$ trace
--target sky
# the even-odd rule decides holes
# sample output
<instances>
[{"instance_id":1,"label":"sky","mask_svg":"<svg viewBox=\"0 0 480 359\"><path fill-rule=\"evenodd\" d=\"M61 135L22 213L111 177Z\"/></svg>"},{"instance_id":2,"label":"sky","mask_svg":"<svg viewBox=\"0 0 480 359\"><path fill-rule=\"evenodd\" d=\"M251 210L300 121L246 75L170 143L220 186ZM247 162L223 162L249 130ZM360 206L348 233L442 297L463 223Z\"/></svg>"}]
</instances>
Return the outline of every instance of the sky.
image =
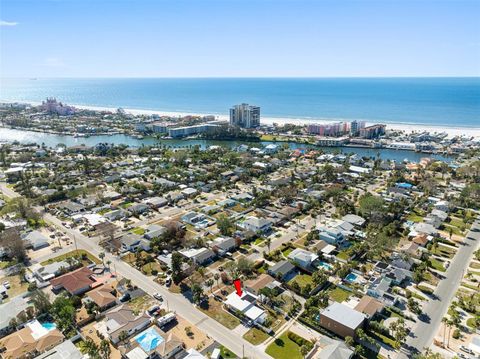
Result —
<instances>
[{"instance_id":1,"label":"sky","mask_svg":"<svg viewBox=\"0 0 480 359\"><path fill-rule=\"evenodd\" d=\"M0 0L0 77L319 77L444 76L480 76L480 0L446 0L222 0Z\"/></svg>"}]
</instances>

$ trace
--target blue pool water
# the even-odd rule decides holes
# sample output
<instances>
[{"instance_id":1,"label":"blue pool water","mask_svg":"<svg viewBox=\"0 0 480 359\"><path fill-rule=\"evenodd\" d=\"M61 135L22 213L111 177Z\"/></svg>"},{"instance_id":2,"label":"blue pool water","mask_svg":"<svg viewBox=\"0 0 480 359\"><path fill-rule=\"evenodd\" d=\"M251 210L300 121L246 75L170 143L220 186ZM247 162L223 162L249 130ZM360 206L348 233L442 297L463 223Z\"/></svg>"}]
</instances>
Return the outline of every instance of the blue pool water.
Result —
<instances>
[{"instance_id":1,"label":"blue pool water","mask_svg":"<svg viewBox=\"0 0 480 359\"><path fill-rule=\"evenodd\" d=\"M134 338L139 344L144 351L147 352L154 350L158 345L164 341L163 337L153 328L155 327L151 327L138 335Z\"/></svg>"},{"instance_id":2,"label":"blue pool water","mask_svg":"<svg viewBox=\"0 0 480 359\"><path fill-rule=\"evenodd\" d=\"M54 329L56 329L56 324L51 322L44 322L46 323L42 323L42 327L43 327L48 330L50 331Z\"/></svg>"},{"instance_id":3,"label":"blue pool water","mask_svg":"<svg viewBox=\"0 0 480 359\"><path fill-rule=\"evenodd\" d=\"M353 273L349 273L346 277L346 280L349 282L355 282L357 279L357 275Z\"/></svg>"},{"instance_id":4,"label":"blue pool water","mask_svg":"<svg viewBox=\"0 0 480 359\"><path fill-rule=\"evenodd\" d=\"M320 267L326 270L332 270L333 267L329 264L324 262L320 262L319 264L319 268Z\"/></svg>"}]
</instances>

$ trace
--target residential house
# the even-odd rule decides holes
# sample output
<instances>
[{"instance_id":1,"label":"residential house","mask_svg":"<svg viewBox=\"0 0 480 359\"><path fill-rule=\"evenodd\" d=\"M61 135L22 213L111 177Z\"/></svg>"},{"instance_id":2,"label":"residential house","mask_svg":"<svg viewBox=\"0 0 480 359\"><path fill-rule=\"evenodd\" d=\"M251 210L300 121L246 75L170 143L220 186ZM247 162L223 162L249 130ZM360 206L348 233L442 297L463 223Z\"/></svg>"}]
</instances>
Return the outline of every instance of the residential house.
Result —
<instances>
[{"instance_id":1,"label":"residential house","mask_svg":"<svg viewBox=\"0 0 480 359\"><path fill-rule=\"evenodd\" d=\"M34 278L40 282L45 282L61 274L66 270L70 269L71 265L65 261L60 261L58 262L54 262L47 264L43 266L39 265L33 270L33 274Z\"/></svg>"},{"instance_id":2,"label":"residential house","mask_svg":"<svg viewBox=\"0 0 480 359\"><path fill-rule=\"evenodd\" d=\"M289 253L287 257L300 267L307 270L312 270L314 266L314 262L320 257L318 255L300 248L297 248L293 250L293 251Z\"/></svg>"},{"instance_id":3,"label":"residential house","mask_svg":"<svg viewBox=\"0 0 480 359\"><path fill-rule=\"evenodd\" d=\"M158 208L166 206L168 204L168 200L166 198L160 197L152 197L145 200L144 203L155 209Z\"/></svg>"},{"instance_id":4,"label":"residential house","mask_svg":"<svg viewBox=\"0 0 480 359\"><path fill-rule=\"evenodd\" d=\"M148 211L150 208L147 204L141 203L136 203L128 207L128 211L134 215L139 215L144 213Z\"/></svg>"},{"instance_id":5,"label":"residential house","mask_svg":"<svg viewBox=\"0 0 480 359\"><path fill-rule=\"evenodd\" d=\"M121 244L121 251L124 252L130 251L131 252L136 252L139 248L143 250L148 251L150 250L150 246L148 242L149 241L145 239L141 236L133 233L126 233L120 238Z\"/></svg>"},{"instance_id":6,"label":"residential house","mask_svg":"<svg viewBox=\"0 0 480 359\"><path fill-rule=\"evenodd\" d=\"M0 340L0 345L2 358L9 359L27 359L35 356L53 348L63 342L64 338L63 334L57 328L47 329L40 324L37 320L33 320L25 325L25 327L1 339Z\"/></svg>"},{"instance_id":7,"label":"residential house","mask_svg":"<svg viewBox=\"0 0 480 359\"><path fill-rule=\"evenodd\" d=\"M31 306L28 302L27 299L21 296L16 296L9 301L0 305L0 337L2 337L14 328L10 324L11 319L16 319L17 325L20 325L24 323L19 322L19 314L24 313Z\"/></svg>"},{"instance_id":8,"label":"residential house","mask_svg":"<svg viewBox=\"0 0 480 359\"><path fill-rule=\"evenodd\" d=\"M117 297L113 294L115 290L111 285L105 284L101 286L86 293L85 301L90 301L96 304L100 311L104 311L113 306L117 304Z\"/></svg>"},{"instance_id":9,"label":"residential house","mask_svg":"<svg viewBox=\"0 0 480 359\"><path fill-rule=\"evenodd\" d=\"M82 359L85 357L76 345L70 340L66 340L41 355L36 357L36 359Z\"/></svg>"},{"instance_id":10,"label":"residential house","mask_svg":"<svg viewBox=\"0 0 480 359\"><path fill-rule=\"evenodd\" d=\"M145 233L144 234L144 238L151 240L155 238L159 237L165 232L166 228L162 226L154 224L147 226Z\"/></svg>"},{"instance_id":11,"label":"residential house","mask_svg":"<svg viewBox=\"0 0 480 359\"><path fill-rule=\"evenodd\" d=\"M373 318L377 313L381 313L384 309L385 305L371 296L366 295L361 298L361 299L354 309L359 312L364 313L368 319Z\"/></svg>"},{"instance_id":12,"label":"residential house","mask_svg":"<svg viewBox=\"0 0 480 359\"><path fill-rule=\"evenodd\" d=\"M23 236L23 240L25 243L26 248L31 248L34 250L36 250L49 246L49 239L44 235L40 232L36 230L35 230Z\"/></svg>"},{"instance_id":13,"label":"residential house","mask_svg":"<svg viewBox=\"0 0 480 359\"><path fill-rule=\"evenodd\" d=\"M313 355L312 359L351 359L355 353L351 349L346 346L343 342L337 341L332 342L334 343L329 344L324 347L319 351Z\"/></svg>"},{"instance_id":14,"label":"residential house","mask_svg":"<svg viewBox=\"0 0 480 359\"><path fill-rule=\"evenodd\" d=\"M277 281L271 276L267 274L264 273L257 277L257 278L249 280L244 283L245 290L257 296L258 296L261 289L266 288L274 289L279 287L280 283Z\"/></svg>"},{"instance_id":15,"label":"residential house","mask_svg":"<svg viewBox=\"0 0 480 359\"><path fill-rule=\"evenodd\" d=\"M232 292L232 293L228 295L224 303L229 308L235 313L240 312L246 317L250 320L255 323L261 324L265 321L267 317L267 313L261 308L255 305L258 297L250 293L245 292L244 291L240 297L236 292Z\"/></svg>"},{"instance_id":16,"label":"residential house","mask_svg":"<svg viewBox=\"0 0 480 359\"><path fill-rule=\"evenodd\" d=\"M121 349L125 352L124 356L128 359L167 359L175 357L177 353L183 351L184 345L182 341L172 333L166 333L155 326L151 326L131 339L128 345ZM145 341L145 338L149 338L148 342Z\"/></svg>"},{"instance_id":17,"label":"residential house","mask_svg":"<svg viewBox=\"0 0 480 359\"><path fill-rule=\"evenodd\" d=\"M210 246L214 252L218 252L219 255L224 255L228 252L235 250L236 246L236 242L234 238L230 237L218 237L212 241L211 246Z\"/></svg>"},{"instance_id":18,"label":"residential house","mask_svg":"<svg viewBox=\"0 0 480 359\"><path fill-rule=\"evenodd\" d=\"M52 285L52 290L56 291L65 290L72 295L80 295L90 290L95 281L93 278L93 271L87 267L83 267L78 269L60 276L60 277L50 280L50 284Z\"/></svg>"},{"instance_id":19,"label":"residential house","mask_svg":"<svg viewBox=\"0 0 480 359\"><path fill-rule=\"evenodd\" d=\"M105 325L108 336L114 345L120 341L121 333L124 332L129 336L141 331L151 324L151 318L146 314L142 312L141 314L137 315L134 314L132 309L125 305L121 305L106 312L105 317Z\"/></svg>"},{"instance_id":20,"label":"residential house","mask_svg":"<svg viewBox=\"0 0 480 359\"><path fill-rule=\"evenodd\" d=\"M110 221L120 220L128 216L128 212L123 209L119 208L108 212L103 215L106 218Z\"/></svg>"},{"instance_id":21,"label":"residential house","mask_svg":"<svg viewBox=\"0 0 480 359\"><path fill-rule=\"evenodd\" d=\"M342 220L347 222L359 228L364 226L366 222L366 221L363 217L353 214L348 214L344 216L343 215Z\"/></svg>"},{"instance_id":22,"label":"residential house","mask_svg":"<svg viewBox=\"0 0 480 359\"><path fill-rule=\"evenodd\" d=\"M192 260L195 264L199 265L203 265L213 261L216 256L216 255L211 249L205 248L193 248L189 249L184 249L178 252L188 259Z\"/></svg>"},{"instance_id":23,"label":"residential house","mask_svg":"<svg viewBox=\"0 0 480 359\"><path fill-rule=\"evenodd\" d=\"M290 278L295 272L295 266L290 262L286 260L284 260L277 263L268 269L268 272L271 276L280 280L285 280L286 278Z\"/></svg>"},{"instance_id":24,"label":"residential house","mask_svg":"<svg viewBox=\"0 0 480 359\"><path fill-rule=\"evenodd\" d=\"M397 299L391 290L392 280L388 278L384 277L378 277L372 282L370 284L367 290L367 295L368 295L377 299L383 303L387 305L393 305L396 303Z\"/></svg>"},{"instance_id":25,"label":"residential house","mask_svg":"<svg viewBox=\"0 0 480 359\"><path fill-rule=\"evenodd\" d=\"M343 338L349 336L353 338L356 336L355 331L358 329L363 327L366 317L363 313L357 311L341 303L334 302L332 304L319 313L319 324L324 328Z\"/></svg>"},{"instance_id":26,"label":"residential house","mask_svg":"<svg viewBox=\"0 0 480 359\"><path fill-rule=\"evenodd\" d=\"M255 233L267 233L271 231L272 223L271 221L263 218L261 218L250 216L241 224L241 227L245 229L246 230L251 231Z\"/></svg>"},{"instance_id":27,"label":"residential house","mask_svg":"<svg viewBox=\"0 0 480 359\"><path fill-rule=\"evenodd\" d=\"M319 238L329 244L334 245L342 245L345 239L344 235L341 229L328 226L322 226L322 225L317 227L317 228L319 232Z\"/></svg>"}]
</instances>

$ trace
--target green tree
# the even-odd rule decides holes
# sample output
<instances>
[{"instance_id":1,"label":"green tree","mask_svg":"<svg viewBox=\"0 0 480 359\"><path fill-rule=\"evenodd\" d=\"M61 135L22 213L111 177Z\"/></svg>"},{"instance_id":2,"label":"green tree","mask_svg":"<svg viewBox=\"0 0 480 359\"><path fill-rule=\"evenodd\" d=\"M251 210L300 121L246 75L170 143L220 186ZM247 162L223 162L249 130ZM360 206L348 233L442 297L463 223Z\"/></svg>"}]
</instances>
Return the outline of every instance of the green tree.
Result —
<instances>
[{"instance_id":1,"label":"green tree","mask_svg":"<svg viewBox=\"0 0 480 359\"><path fill-rule=\"evenodd\" d=\"M230 236L233 232L235 226L234 225L233 221L227 216L222 214L217 218L216 222L217 226L220 231L221 234L225 236Z\"/></svg>"}]
</instances>

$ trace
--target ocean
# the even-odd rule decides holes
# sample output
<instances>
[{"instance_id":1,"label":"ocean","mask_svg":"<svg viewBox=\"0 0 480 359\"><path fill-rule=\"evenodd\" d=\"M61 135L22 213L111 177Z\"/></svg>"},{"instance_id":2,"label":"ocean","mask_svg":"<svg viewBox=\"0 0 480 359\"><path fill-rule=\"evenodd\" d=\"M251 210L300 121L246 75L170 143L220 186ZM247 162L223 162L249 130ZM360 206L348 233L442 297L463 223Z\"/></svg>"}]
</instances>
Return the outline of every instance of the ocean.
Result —
<instances>
[{"instance_id":1,"label":"ocean","mask_svg":"<svg viewBox=\"0 0 480 359\"><path fill-rule=\"evenodd\" d=\"M84 79L0 79L0 101L39 102L48 97L55 97L66 104L104 107L196 113L218 115L226 115L232 105L244 102L261 106L262 116L293 119L344 120L360 119L369 122L396 123L453 127L480 127L480 78L194 78Z\"/></svg>"}]
</instances>

